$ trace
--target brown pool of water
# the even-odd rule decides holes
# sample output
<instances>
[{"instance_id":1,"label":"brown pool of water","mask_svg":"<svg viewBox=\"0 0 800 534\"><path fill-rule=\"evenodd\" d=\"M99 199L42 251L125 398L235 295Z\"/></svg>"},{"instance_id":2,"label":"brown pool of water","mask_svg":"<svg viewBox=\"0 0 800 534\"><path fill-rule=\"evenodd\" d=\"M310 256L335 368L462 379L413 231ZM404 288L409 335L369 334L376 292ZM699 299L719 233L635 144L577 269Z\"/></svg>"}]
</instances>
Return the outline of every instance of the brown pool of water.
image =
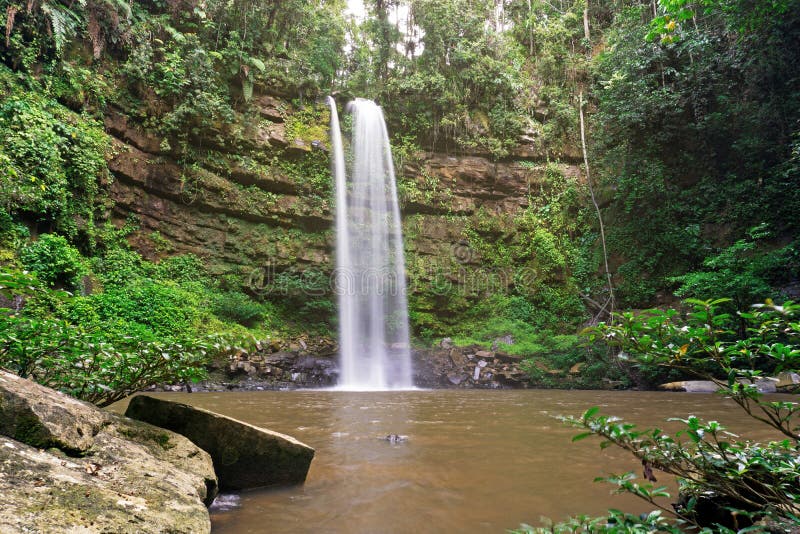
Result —
<instances>
[{"instance_id":1,"label":"brown pool of water","mask_svg":"<svg viewBox=\"0 0 800 534\"><path fill-rule=\"evenodd\" d=\"M557 415L577 415L590 406L600 406L602 413L618 415L638 424L671 427L666 418L692 414L722 422L733 431L755 439L776 438L753 422L731 401L714 395L645 392L531 390L523 391L447 390L363 393L313 390L276 392L160 394L171 400L184 402L296 437L317 450L304 486L243 492L237 509L212 514L213 533L381 533L502 532L521 523L538 524L542 516L561 520L572 514L602 514L610 507L636 513L649 511L652 507L628 495L613 495L613 486L593 482L594 477L630 471L640 473L641 467L633 457L612 448L601 451L597 437L572 443L571 438L579 432L553 418ZM391 434L407 435L409 440L395 444L381 438ZM655 473L674 494L675 485L667 475Z\"/></svg>"}]
</instances>

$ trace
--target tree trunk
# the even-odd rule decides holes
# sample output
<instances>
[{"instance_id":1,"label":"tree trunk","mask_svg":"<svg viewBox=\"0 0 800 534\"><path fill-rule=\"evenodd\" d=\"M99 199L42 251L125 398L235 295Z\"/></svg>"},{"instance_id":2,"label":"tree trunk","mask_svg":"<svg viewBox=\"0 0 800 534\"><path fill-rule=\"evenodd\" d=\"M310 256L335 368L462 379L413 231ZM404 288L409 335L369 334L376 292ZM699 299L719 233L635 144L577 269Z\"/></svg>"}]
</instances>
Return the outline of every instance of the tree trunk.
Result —
<instances>
[{"instance_id":1,"label":"tree trunk","mask_svg":"<svg viewBox=\"0 0 800 534\"><path fill-rule=\"evenodd\" d=\"M590 42L590 39L589 14L588 1L587 4L583 11L583 19L585 39Z\"/></svg>"},{"instance_id":2,"label":"tree trunk","mask_svg":"<svg viewBox=\"0 0 800 534\"><path fill-rule=\"evenodd\" d=\"M595 194L591 178L585 132L584 116L583 111L583 93L579 92L579 106L580 130L583 156L587 182L590 192L592 202L595 209L599 225L605 272L608 286L609 298L597 315L601 315L607 309L609 317L613 317L615 302L612 282L612 278L609 267L607 250L603 218Z\"/></svg>"}]
</instances>

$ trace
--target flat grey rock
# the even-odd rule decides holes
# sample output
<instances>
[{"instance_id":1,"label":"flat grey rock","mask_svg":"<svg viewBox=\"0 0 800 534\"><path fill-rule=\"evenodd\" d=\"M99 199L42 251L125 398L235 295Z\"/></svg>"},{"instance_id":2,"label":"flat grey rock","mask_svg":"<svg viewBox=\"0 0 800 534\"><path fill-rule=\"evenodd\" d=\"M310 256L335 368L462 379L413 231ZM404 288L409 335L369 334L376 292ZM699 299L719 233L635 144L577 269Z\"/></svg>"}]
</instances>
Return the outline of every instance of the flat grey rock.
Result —
<instances>
[{"instance_id":1,"label":"flat grey rock","mask_svg":"<svg viewBox=\"0 0 800 534\"><path fill-rule=\"evenodd\" d=\"M138 395L131 400L126 415L181 434L210 454L218 477L221 491L234 491L259 487L300 484L304 482L314 454L314 449L289 436L251 425L226 416L184 404L144 395Z\"/></svg>"}]
</instances>

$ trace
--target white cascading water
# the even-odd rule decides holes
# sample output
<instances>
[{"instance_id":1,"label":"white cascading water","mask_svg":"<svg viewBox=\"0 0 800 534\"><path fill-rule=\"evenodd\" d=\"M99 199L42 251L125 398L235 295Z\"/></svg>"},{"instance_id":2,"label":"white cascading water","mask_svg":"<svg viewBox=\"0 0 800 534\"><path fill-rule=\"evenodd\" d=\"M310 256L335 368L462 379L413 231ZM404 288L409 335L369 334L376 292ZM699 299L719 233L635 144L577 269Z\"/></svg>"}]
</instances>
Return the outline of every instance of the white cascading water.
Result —
<instances>
[{"instance_id":1,"label":"white cascading water","mask_svg":"<svg viewBox=\"0 0 800 534\"><path fill-rule=\"evenodd\" d=\"M381 108L371 100L357 99L349 103L347 109L352 114L352 133L346 158L335 101L328 97L331 114L332 167L335 180L336 202L336 237L337 283L339 314L340 377L338 387L342 389L364 390L408 389L413 387L410 355L404 257L400 215L393 164L387 130Z\"/></svg>"}]
</instances>

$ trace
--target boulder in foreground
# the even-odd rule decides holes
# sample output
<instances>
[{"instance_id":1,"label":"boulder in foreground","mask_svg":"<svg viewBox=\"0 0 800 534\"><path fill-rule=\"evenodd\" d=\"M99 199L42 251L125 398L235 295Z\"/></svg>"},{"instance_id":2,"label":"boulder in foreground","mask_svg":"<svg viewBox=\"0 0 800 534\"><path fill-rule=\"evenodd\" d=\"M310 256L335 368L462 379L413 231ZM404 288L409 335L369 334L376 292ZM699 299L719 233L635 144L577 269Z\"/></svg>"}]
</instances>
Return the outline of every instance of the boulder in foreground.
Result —
<instances>
[{"instance_id":1,"label":"boulder in foreground","mask_svg":"<svg viewBox=\"0 0 800 534\"><path fill-rule=\"evenodd\" d=\"M299 484L304 482L314 453L314 449L289 436L257 427L219 414L187 405L140 394L132 399L126 412L127 416L182 434L211 455L219 481L220 489L227 491L270 486Z\"/></svg>"},{"instance_id":2,"label":"boulder in foreground","mask_svg":"<svg viewBox=\"0 0 800 534\"><path fill-rule=\"evenodd\" d=\"M206 533L210 531L210 520L206 506L216 494L216 479L210 457L183 436L111 413L30 381L0 370L0 533L57 533L70 532L93 533Z\"/></svg>"}]
</instances>

